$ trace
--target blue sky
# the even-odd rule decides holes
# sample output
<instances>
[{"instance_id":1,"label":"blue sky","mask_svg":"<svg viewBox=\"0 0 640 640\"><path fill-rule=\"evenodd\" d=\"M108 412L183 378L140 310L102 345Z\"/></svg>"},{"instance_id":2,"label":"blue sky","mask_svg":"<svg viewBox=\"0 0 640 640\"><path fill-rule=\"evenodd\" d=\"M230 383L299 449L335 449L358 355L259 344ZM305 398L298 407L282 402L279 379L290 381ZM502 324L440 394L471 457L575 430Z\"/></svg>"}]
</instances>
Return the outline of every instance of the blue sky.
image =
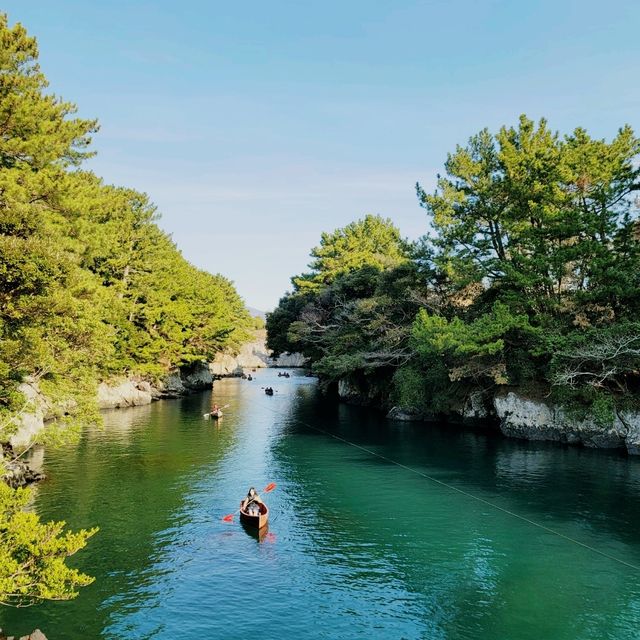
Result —
<instances>
[{"instance_id":1,"label":"blue sky","mask_svg":"<svg viewBox=\"0 0 640 640\"><path fill-rule=\"evenodd\" d=\"M519 114L548 118L552 127L566 133L580 124L599 137L611 137L624 122L640 130L640 3L608 1L365 1L177 2L5 0L3 7L12 23L20 20L40 43L41 63L54 92L78 104L81 115L99 118L102 127L93 142L98 154L90 166L108 182L146 190L162 212L161 226L170 232L185 256L197 266L231 277L249 305L270 310L288 287L290 275L303 271L319 235L371 212L391 217L409 238L424 234L428 223L414 196L415 181L431 186L448 153L481 128L515 123Z\"/></svg>"}]
</instances>

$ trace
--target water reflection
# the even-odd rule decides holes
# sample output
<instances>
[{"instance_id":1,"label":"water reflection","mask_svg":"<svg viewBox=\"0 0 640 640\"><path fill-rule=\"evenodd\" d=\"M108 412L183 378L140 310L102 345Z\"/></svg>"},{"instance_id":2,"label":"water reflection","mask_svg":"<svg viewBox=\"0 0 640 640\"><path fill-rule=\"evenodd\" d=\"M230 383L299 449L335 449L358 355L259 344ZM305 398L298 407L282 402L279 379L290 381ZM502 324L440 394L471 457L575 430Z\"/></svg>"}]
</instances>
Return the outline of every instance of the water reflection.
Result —
<instances>
[{"instance_id":1,"label":"water reflection","mask_svg":"<svg viewBox=\"0 0 640 640\"><path fill-rule=\"evenodd\" d=\"M47 453L44 466L51 479L39 489L36 505L43 518L67 518L72 527L101 525L101 531L77 563L99 579L74 602L44 606L27 612L1 612L2 626L20 634L39 626L53 638L220 638L253 636L259 618L261 638L475 638L561 639L635 638L640 607L640 582L637 574L574 544L391 463L395 461L633 563L640 562L640 465L615 454L508 440L444 425L389 424L376 412L328 402L318 396L315 381L305 378L278 379L274 371L259 371L254 381L226 380L216 384L214 393L106 414L106 428L85 433L79 446ZM251 486L264 487L274 481L279 487L267 498L270 510L269 528L259 533L222 521ZM307 427L312 425L386 456L387 461ZM213 402L228 406L220 423L201 419ZM273 386L277 393L268 399L263 386Z\"/></svg>"}]
</instances>

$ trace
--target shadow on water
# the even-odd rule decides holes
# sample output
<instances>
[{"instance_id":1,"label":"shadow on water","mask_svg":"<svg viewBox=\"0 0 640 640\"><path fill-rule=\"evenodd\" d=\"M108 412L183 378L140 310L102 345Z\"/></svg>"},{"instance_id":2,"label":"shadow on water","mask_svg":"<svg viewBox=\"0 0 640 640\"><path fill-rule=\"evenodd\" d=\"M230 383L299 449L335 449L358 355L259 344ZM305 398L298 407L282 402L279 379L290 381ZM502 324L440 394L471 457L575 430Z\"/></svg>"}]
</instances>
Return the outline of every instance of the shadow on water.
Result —
<instances>
[{"instance_id":1,"label":"shadow on water","mask_svg":"<svg viewBox=\"0 0 640 640\"><path fill-rule=\"evenodd\" d=\"M268 524L260 529L253 527L241 522L241 526L245 533L250 537L254 539L258 542L264 542L268 538L269 534L269 526Z\"/></svg>"},{"instance_id":2,"label":"shadow on water","mask_svg":"<svg viewBox=\"0 0 640 640\"><path fill-rule=\"evenodd\" d=\"M201 415L208 409L210 393L129 409L104 412L105 428L85 431L79 443L53 450L46 468L49 479L36 490L35 508L43 520L66 520L69 527L75 529L98 525L101 529L84 550L70 560L70 564L98 578L94 584L82 590L80 598L71 602L47 603L25 610L4 609L0 612L2 628L18 635L40 628L51 638L100 638L103 632L123 610L133 612L154 596L154 584L159 578L156 562L185 522L184 507L198 478L214 473L220 460L234 445L234 431L228 430L213 436L214 422L202 422Z\"/></svg>"},{"instance_id":3,"label":"shadow on water","mask_svg":"<svg viewBox=\"0 0 640 640\"><path fill-rule=\"evenodd\" d=\"M635 638L640 614L640 577L632 570L394 464L390 459L634 564L640 562L640 461L610 453L519 441L443 425L389 423L378 413L321 399L313 382L298 376L283 381L272 372L257 372L257 381L226 380L215 384L215 402L229 406L220 425L201 419L212 403L210 394L106 414L106 429L85 432L79 446L48 453L44 466L51 479L38 490L35 507L44 519L67 519L72 528L100 525L102 530L72 562L98 579L75 602L44 605L27 611L0 611L0 626L19 634L40 626L51 638L185 638L251 637L259 620L262 639L297 638L517 639L590 640ZM273 481L279 486L266 500L270 508L269 528L259 533L221 520L223 515L234 511L249 486L264 487ZM384 460L304 425L331 433L388 458ZM263 386L276 388L275 397L265 397Z\"/></svg>"},{"instance_id":4,"label":"shadow on water","mask_svg":"<svg viewBox=\"0 0 640 640\"><path fill-rule=\"evenodd\" d=\"M375 411L318 399L315 404L294 404L287 422L287 433L304 437L324 439L330 437L312 428L316 427L383 455L387 458L428 474L457 488L490 497L497 505L528 513L543 522L549 518L555 521L583 522L586 528L598 529L622 541L635 545L640 539L640 460L616 451L595 450L554 443L521 441L507 438L498 433L464 428L458 425L444 424L391 422ZM353 449L353 460L365 464L391 466L391 462ZM501 502L506 496L508 504Z\"/></svg>"},{"instance_id":5,"label":"shadow on water","mask_svg":"<svg viewBox=\"0 0 640 640\"><path fill-rule=\"evenodd\" d=\"M636 566L640 563L640 462L614 453L516 441L446 425L392 424L375 412L316 399L292 404L281 439L274 443L273 453L290 485L294 512L300 515L319 563L341 562L351 586L375 591L371 583L389 588L395 579L405 587L412 605L402 610L404 620L413 618L429 637L484 637L552 638L633 637L640 601L639 573L571 542L393 464L389 459L506 509ZM388 457L384 460L314 430L312 426ZM345 557L359 549L365 549L355 568ZM344 550L328 558L323 550Z\"/></svg>"}]
</instances>

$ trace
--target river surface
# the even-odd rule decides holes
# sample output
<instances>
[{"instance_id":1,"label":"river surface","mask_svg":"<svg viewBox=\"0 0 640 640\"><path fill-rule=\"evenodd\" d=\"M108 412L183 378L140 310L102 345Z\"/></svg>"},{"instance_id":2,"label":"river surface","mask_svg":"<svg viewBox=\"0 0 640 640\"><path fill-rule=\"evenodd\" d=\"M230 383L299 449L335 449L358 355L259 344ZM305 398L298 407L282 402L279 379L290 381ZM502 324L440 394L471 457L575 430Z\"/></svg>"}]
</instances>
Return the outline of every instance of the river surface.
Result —
<instances>
[{"instance_id":1,"label":"river surface","mask_svg":"<svg viewBox=\"0 0 640 640\"><path fill-rule=\"evenodd\" d=\"M72 528L99 526L101 530L71 562L97 579L74 601L0 612L0 627L19 635L40 627L50 640L150 638L186 640L259 637L265 640L336 638L520 640L640 638L640 572L595 551L640 567L640 460L600 451L515 441L449 426L390 423L373 411L322 401L313 380L296 374L286 381L270 370L258 372L253 382L232 379L216 382L212 399L228 407L220 423L202 420L212 401L211 392L143 407L106 412L104 428L85 431L79 444L46 452L44 468L50 478L37 489L34 507L44 519L65 519ZM268 531L258 539L239 524L222 522L252 484L259 489L275 481L277 489L264 497L272 511ZM278 390L274 397L265 397L262 387L269 384Z\"/></svg>"}]
</instances>

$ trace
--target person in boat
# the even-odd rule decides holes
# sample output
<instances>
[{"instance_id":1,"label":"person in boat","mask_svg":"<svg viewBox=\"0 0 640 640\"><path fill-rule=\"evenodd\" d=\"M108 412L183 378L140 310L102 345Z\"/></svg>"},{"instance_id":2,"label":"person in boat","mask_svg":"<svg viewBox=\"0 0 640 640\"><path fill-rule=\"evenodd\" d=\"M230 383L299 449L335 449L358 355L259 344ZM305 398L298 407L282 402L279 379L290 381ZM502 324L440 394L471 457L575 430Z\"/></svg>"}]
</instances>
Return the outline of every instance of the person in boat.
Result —
<instances>
[{"instance_id":1,"label":"person in boat","mask_svg":"<svg viewBox=\"0 0 640 640\"><path fill-rule=\"evenodd\" d=\"M260 505L262 502L254 487L251 487L248 492L246 498L243 500L241 505L243 510L247 512L250 515L259 515L260 511Z\"/></svg>"}]
</instances>

